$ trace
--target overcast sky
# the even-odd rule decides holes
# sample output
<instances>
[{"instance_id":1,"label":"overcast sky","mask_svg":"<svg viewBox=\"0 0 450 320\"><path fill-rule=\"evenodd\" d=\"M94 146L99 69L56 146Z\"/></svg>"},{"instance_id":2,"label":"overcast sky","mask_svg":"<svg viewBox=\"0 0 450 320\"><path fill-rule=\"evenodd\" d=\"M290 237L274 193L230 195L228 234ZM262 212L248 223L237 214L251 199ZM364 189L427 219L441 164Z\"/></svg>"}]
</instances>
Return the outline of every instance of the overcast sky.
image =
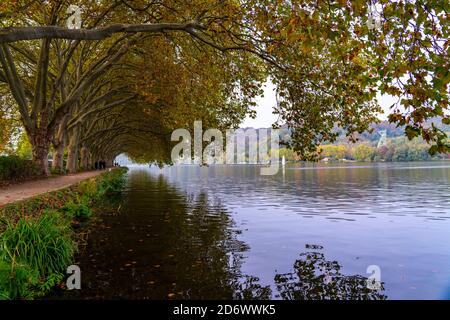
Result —
<instances>
[{"instance_id":1,"label":"overcast sky","mask_svg":"<svg viewBox=\"0 0 450 320\"><path fill-rule=\"evenodd\" d=\"M257 107L254 109L257 111L257 115L256 119L252 119L247 117L241 125L242 128L250 127L259 128L266 128L271 126L277 119L277 115L272 114L273 109L276 104L274 85L268 80L265 85L264 92L264 97L257 97ZM389 107L396 101L396 98L386 95L378 95L377 98L381 106L386 113L379 115L380 119L385 120L387 117L387 111L389 111Z\"/></svg>"}]
</instances>

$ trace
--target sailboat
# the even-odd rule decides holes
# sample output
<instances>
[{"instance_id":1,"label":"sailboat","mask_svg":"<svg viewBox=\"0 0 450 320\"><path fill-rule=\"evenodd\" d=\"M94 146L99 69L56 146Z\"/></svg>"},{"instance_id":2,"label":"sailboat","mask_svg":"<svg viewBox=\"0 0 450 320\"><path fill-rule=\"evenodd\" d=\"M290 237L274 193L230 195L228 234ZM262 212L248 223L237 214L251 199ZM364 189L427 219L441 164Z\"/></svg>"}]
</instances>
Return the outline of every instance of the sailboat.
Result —
<instances>
[{"instance_id":1,"label":"sailboat","mask_svg":"<svg viewBox=\"0 0 450 320\"><path fill-rule=\"evenodd\" d=\"M283 155L281 163L282 163L282 166L285 166L286 163L285 156Z\"/></svg>"}]
</instances>

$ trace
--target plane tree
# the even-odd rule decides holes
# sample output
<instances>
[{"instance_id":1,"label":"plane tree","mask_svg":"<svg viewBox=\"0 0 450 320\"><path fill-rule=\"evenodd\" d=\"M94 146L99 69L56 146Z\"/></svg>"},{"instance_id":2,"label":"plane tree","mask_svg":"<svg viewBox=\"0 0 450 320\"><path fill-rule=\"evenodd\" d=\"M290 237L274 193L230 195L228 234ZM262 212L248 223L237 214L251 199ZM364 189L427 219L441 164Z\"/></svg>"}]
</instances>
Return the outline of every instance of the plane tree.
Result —
<instances>
[{"instance_id":1,"label":"plane tree","mask_svg":"<svg viewBox=\"0 0 450 320\"><path fill-rule=\"evenodd\" d=\"M271 73L278 88L279 104L277 109L282 123L293 129L292 147L304 158L317 158L317 144L323 141L334 141L337 136L336 126L344 129L352 142L356 139L355 133L361 133L369 129L368 125L377 120L377 113L381 111L376 102L376 94L388 94L396 101L390 107L388 119L399 126L405 126L405 133L409 139L421 136L426 141L430 143L430 154L450 152L447 134L435 126L427 124L427 119L436 119L444 124L450 124L449 103L450 61L449 57L450 33L450 3L446 1L427 1L417 0L395 1L357 1L313 1L273 2L268 9L266 4L257 5L255 10L266 15L271 24L261 22L260 26L267 35L280 34L283 41L276 41L268 49L284 68L273 68Z\"/></svg>"},{"instance_id":2,"label":"plane tree","mask_svg":"<svg viewBox=\"0 0 450 320\"><path fill-rule=\"evenodd\" d=\"M177 1L73 1L4 1L0 8L0 81L6 84L15 100L23 124L33 148L33 158L44 174L48 173L47 158L52 141L57 154L69 146L69 169L75 170L79 149L95 151L96 156L109 156L124 149L127 141L138 148L129 151L138 156L139 143L147 134L139 134L142 124L155 125L168 130L189 124L192 120L203 119L208 125L235 126L246 114L251 113L252 100L259 91L264 78L269 76L276 85L280 102L277 109L281 120L293 129L293 147L305 158L315 158L318 143L335 140L335 126L343 127L351 139L357 133L366 130L380 110L374 99L379 91L399 98L393 106L389 121L406 126L406 136L413 138L420 135L432 144L430 152L449 152L446 135L434 126L426 127L425 120L437 116L448 124L449 40L448 0L369 1L308 1L195 1L185 3ZM108 86L118 69L140 65L141 69L127 69L133 76L127 88ZM82 27L75 29L66 28L68 9L74 3L82 9ZM372 20L368 4L377 4L378 20ZM149 116L136 126L133 117L141 112ZM117 137L117 145L110 140L105 137ZM102 132L110 132L102 139L97 138Z\"/></svg>"}]
</instances>

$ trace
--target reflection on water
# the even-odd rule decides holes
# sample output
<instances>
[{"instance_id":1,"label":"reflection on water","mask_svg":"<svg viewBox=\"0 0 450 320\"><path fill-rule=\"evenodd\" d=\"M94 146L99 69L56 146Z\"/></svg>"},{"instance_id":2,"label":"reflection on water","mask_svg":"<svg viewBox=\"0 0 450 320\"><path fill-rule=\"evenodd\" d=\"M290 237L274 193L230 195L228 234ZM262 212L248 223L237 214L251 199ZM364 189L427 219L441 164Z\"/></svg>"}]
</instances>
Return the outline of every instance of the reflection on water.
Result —
<instances>
[{"instance_id":1,"label":"reflection on water","mask_svg":"<svg viewBox=\"0 0 450 320\"><path fill-rule=\"evenodd\" d=\"M79 264L83 273L83 290L65 293L67 298L114 298L163 299L167 298L186 299L246 299L255 298L262 299L270 297L270 288L258 285L258 278L242 274L240 270L244 252L248 249L247 245L236 237L238 231L220 201L209 199L206 193L191 194L181 193L168 183L163 176L155 177L146 172L138 174L130 174L128 189L120 214L102 216L101 220L96 223L89 237L87 246L80 256Z\"/></svg>"},{"instance_id":2,"label":"reflection on water","mask_svg":"<svg viewBox=\"0 0 450 320\"><path fill-rule=\"evenodd\" d=\"M359 275L346 276L341 273L342 266L336 261L327 261L323 253L317 252L306 252L300 254L300 259L296 260L294 264L294 271L286 274L277 274L275 277L276 288L279 293L276 297L280 297L285 300L385 300L387 297L381 293L384 289L381 283L379 290L373 290L368 287L367 283L368 279Z\"/></svg>"},{"instance_id":3,"label":"reflection on water","mask_svg":"<svg viewBox=\"0 0 450 320\"><path fill-rule=\"evenodd\" d=\"M129 173L128 183L120 214L104 214L92 230L85 250L80 254L79 261L83 276L81 292L65 292L65 297L85 298L194 299L339 299L430 298L447 298L450 285L450 245L448 234L450 227L449 197L450 193L450 165L444 162L422 163L359 165L289 165L276 176L260 176L258 166L175 167L164 169L133 168ZM368 265L379 265L385 290L371 291L365 285Z\"/></svg>"}]
</instances>

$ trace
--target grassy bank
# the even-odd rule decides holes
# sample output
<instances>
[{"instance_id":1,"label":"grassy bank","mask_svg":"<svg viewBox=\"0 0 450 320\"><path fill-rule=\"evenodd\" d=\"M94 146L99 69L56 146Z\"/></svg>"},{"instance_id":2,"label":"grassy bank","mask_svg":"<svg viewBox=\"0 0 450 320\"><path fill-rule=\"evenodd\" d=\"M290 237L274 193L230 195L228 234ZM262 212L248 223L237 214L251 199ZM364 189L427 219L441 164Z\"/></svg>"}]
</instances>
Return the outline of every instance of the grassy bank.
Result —
<instances>
[{"instance_id":1,"label":"grassy bank","mask_svg":"<svg viewBox=\"0 0 450 320\"><path fill-rule=\"evenodd\" d=\"M120 193L124 187L126 168L121 168L104 173L99 176L79 183L69 188L41 195L31 199L17 203L8 205L0 209L0 299L32 299L46 294L56 285L61 283L65 276L66 268L72 263L80 237L76 230L96 212L106 205L111 197Z\"/></svg>"}]
</instances>

